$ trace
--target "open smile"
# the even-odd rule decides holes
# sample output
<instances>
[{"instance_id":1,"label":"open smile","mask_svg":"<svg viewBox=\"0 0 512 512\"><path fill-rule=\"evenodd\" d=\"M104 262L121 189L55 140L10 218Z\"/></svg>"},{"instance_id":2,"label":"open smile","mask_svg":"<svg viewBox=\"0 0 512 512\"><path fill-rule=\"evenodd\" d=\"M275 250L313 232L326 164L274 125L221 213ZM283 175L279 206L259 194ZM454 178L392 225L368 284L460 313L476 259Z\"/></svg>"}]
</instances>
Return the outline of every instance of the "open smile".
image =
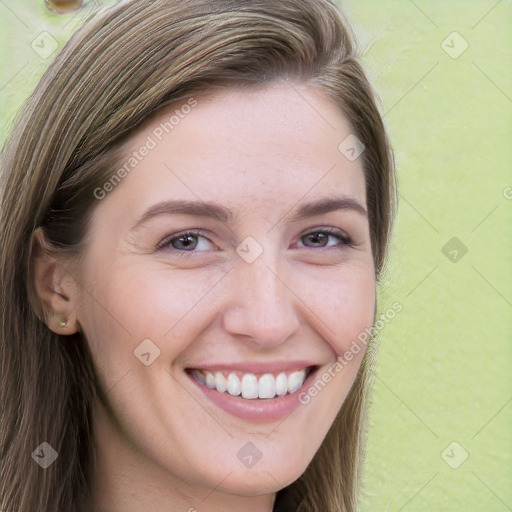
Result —
<instances>
[{"instance_id":1,"label":"open smile","mask_svg":"<svg viewBox=\"0 0 512 512\"><path fill-rule=\"evenodd\" d=\"M285 371L269 372L245 372L237 370L220 368L207 370L196 368L190 368L185 371L190 378L208 399L228 413L249 421L262 422L276 420L291 413L300 403L298 399L300 389L306 387L313 378L320 366L314 365Z\"/></svg>"}]
</instances>

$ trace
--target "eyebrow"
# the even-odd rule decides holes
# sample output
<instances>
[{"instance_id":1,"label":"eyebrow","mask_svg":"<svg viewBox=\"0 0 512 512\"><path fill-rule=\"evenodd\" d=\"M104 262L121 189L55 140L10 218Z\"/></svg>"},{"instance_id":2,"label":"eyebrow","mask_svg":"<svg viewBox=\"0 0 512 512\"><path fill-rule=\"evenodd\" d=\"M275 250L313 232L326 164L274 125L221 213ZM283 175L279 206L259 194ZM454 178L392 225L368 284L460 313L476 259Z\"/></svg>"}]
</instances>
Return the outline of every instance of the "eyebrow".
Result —
<instances>
[{"instance_id":1,"label":"eyebrow","mask_svg":"<svg viewBox=\"0 0 512 512\"><path fill-rule=\"evenodd\" d=\"M183 200L173 200L171 201L163 201L151 207L137 220L132 229L135 229L142 224L152 218L164 214L182 214L186 215L210 218L228 224L236 224L240 216L228 208L217 203L211 202L198 202ZM356 212L365 217L368 217L367 211L359 202L352 198L343 196L337 197L325 197L305 204L299 207L289 221L296 222L314 216L340 210L348 210Z\"/></svg>"}]
</instances>

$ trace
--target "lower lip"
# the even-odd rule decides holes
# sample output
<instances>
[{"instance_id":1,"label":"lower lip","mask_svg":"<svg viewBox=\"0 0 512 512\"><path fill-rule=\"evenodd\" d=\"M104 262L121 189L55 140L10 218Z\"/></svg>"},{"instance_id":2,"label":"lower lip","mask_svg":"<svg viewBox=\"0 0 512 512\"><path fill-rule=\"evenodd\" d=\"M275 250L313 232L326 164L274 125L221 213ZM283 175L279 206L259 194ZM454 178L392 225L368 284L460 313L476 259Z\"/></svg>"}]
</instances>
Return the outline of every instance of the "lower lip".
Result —
<instances>
[{"instance_id":1,"label":"lower lip","mask_svg":"<svg viewBox=\"0 0 512 512\"><path fill-rule=\"evenodd\" d=\"M233 396L226 392L221 393L198 382L190 373L189 377L192 381L204 394L207 398L217 406L230 414L239 418L253 422L260 423L270 422L281 419L289 415L300 405L299 396L304 389L308 389L317 371L312 371L306 379L302 387L294 393L276 397L271 399L245 399L238 396Z\"/></svg>"}]
</instances>

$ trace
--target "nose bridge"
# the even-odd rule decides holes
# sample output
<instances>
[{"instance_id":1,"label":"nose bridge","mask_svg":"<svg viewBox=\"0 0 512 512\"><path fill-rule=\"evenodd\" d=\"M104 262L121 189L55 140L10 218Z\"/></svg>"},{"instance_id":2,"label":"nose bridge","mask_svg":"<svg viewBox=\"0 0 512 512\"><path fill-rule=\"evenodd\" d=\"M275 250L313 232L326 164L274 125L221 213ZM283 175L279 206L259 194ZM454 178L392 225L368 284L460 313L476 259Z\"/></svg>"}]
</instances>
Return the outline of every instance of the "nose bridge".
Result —
<instances>
[{"instance_id":1,"label":"nose bridge","mask_svg":"<svg viewBox=\"0 0 512 512\"><path fill-rule=\"evenodd\" d=\"M257 343L261 345L275 345L284 341L293 334L299 325L295 306L294 295L285 282L284 267L281 263L278 250L267 249L251 263L242 260L238 261L232 277L234 281L232 302L230 310L225 314L224 323L225 328L233 334L241 334L249 336Z\"/></svg>"},{"instance_id":2,"label":"nose bridge","mask_svg":"<svg viewBox=\"0 0 512 512\"><path fill-rule=\"evenodd\" d=\"M278 318L282 316L283 309L290 305L289 290L279 275L279 271L277 265L269 265L267 260L261 259L253 263L253 268L245 269L248 273L247 284L247 293L252 304L252 308L259 314L262 321L269 325L274 324Z\"/></svg>"}]
</instances>

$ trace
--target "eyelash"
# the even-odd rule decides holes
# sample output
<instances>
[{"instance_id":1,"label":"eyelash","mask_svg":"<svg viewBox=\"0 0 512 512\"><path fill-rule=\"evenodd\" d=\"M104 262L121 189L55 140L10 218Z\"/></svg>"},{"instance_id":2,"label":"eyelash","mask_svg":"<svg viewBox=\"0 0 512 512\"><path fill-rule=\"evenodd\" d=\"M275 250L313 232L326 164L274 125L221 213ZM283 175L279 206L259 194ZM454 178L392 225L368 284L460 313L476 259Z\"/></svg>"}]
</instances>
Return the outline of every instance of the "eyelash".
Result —
<instances>
[{"instance_id":1,"label":"eyelash","mask_svg":"<svg viewBox=\"0 0 512 512\"><path fill-rule=\"evenodd\" d=\"M171 246L171 243L175 240L188 235L193 235L203 237L211 243L213 243L202 231L196 230L190 230L179 233L168 236L157 245L156 250L163 250L167 249L184 254L193 254L207 251L197 251L193 250L189 251L181 249L177 249ZM309 235L321 233L336 237L340 240L342 246L328 247L318 247L317 249L329 251L330 250L343 250L343 246L354 247L355 245L351 239L347 235L337 228L323 228L311 231L301 236L301 238ZM308 249L315 249L313 246Z\"/></svg>"}]
</instances>

